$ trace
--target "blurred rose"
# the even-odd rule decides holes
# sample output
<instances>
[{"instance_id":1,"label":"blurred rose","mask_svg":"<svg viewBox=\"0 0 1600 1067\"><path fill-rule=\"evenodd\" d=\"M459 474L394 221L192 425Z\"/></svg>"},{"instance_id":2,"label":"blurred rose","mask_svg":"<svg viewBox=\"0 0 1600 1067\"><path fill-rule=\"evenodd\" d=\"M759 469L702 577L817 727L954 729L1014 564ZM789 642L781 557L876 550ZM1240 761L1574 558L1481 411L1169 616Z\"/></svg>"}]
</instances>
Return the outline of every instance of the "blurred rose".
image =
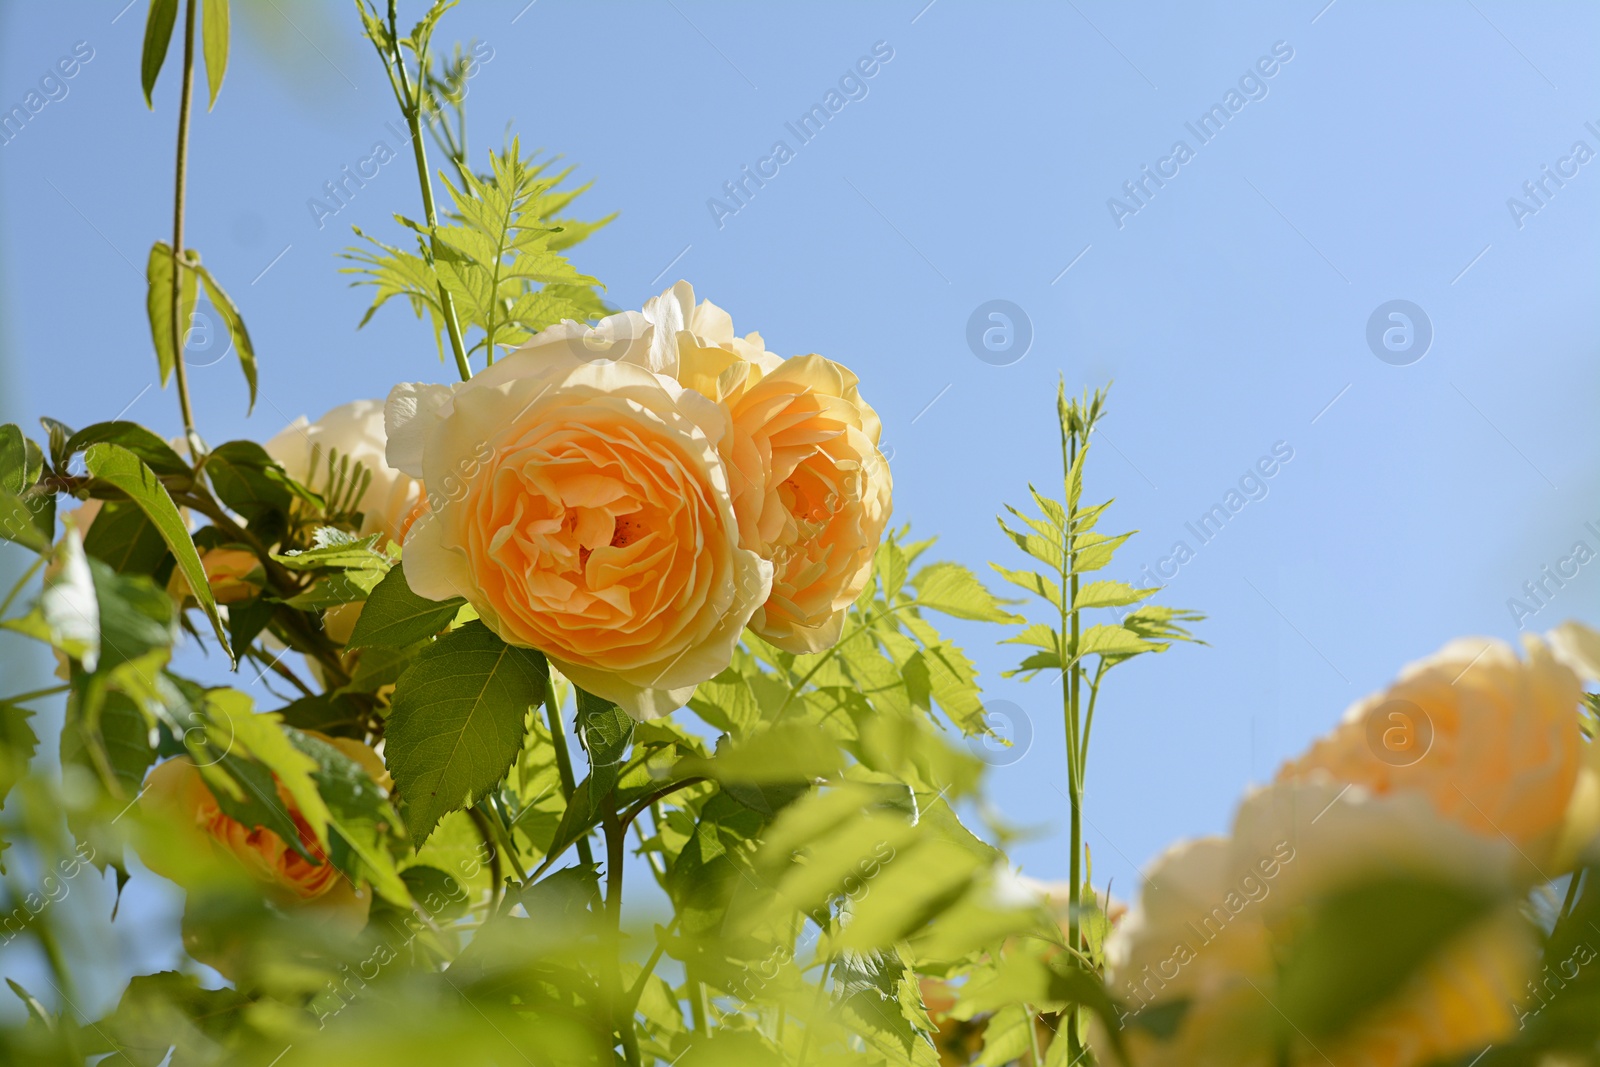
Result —
<instances>
[{"instance_id":1,"label":"blurred rose","mask_svg":"<svg viewBox=\"0 0 1600 1067\"><path fill-rule=\"evenodd\" d=\"M684 704L696 685L726 668L744 625L770 592L771 567L741 543L724 465L716 449L728 430L727 413L701 395L638 365L610 361L588 362L554 345L540 352L516 351L465 383L453 386L397 385L389 400L389 460L430 487L427 513L415 521L405 538L405 572L412 590L434 600L463 596L502 640L545 652L568 678L640 719L662 715Z\"/></svg>"},{"instance_id":2,"label":"blurred rose","mask_svg":"<svg viewBox=\"0 0 1600 1067\"><path fill-rule=\"evenodd\" d=\"M1407 666L1389 689L1361 700L1348 711L1343 724L1281 770L1279 780L1298 780L1321 770L1339 782L1356 783L1379 795L1414 792L1425 796L1442 815L1487 837L1508 837L1537 869L1523 873L1541 881L1560 872L1553 869L1559 839L1579 780L1583 751L1578 712L1580 685L1574 672L1556 659L1546 644L1531 636L1524 640L1528 658L1522 661L1506 643L1482 638L1459 639L1429 658Z\"/></svg>"},{"instance_id":3,"label":"blurred rose","mask_svg":"<svg viewBox=\"0 0 1600 1067\"><path fill-rule=\"evenodd\" d=\"M219 547L201 551L200 560L215 601L219 604L233 604L256 597L262 590L265 577L260 561L253 552L241 548ZM192 595L189 584L179 569L174 569L167 588L175 599L181 600Z\"/></svg>"},{"instance_id":4,"label":"blurred rose","mask_svg":"<svg viewBox=\"0 0 1600 1067\"><path fill-rule=\"evenodd\" d=\"M1281 783L1251 794L1240 807L1232 836L1185 842L1170 849L1149 869L1140 902L1107 940L1108 984L1127 1009L1121 1024L1133 1067L1312 1067L1330 1062L1357 1067L1415 1067L1482 1048L1515 1032L1519 997L1538 963L1534 931L1519 913L1511 846L1446 821L1421 795L1381 797L1320 777L1315 781ZM1462 893L1495 902L1401 984L1395 994L1365 1013L1344 1034L1309 1039L1283 1022L1278 975L1299 923L1334 894L1377 881L1408 877L1456 887ZM1096 1021L1089 1035L1103 1062L1114 1062L1106 1030ZM1175 1024L1167 1039L1158 1036L1162 1019Z\"/></svg>"},{"instance_id":5,"label":"blurred rose","mask_svg":"<svg viewBox=\"0 0 1600 1067\"><path fill-rule=\"evenodd\" d=\"M311 862L288 845L277 833L263 827L247 827L225 814L194 763L186 756L166 760L150 772L140 804L145 813L166 820L193 839L194 849L213 849L236 860L253 881L264 887L275 901L289 906L314 906L319 913L355 928L364 926L372 894L367 886L357 886L324 855L314 833L288 791L279 784L277 799L298 829L300 846L321 862ZM377 782L386 788L389 781L386 769L374 751L360 742L308 732L351 758ZM182 872L164 869L159 855L146 858L156 872L178 879Z\"/></svg>"},{"instance_id":6,"label":"blurred rose","mask_svg":"<svg viewBox=\"0 0 1600 1067\"><path fill-rule=\"evenodd\" d=\"M408 517L417 506L423 492L416 480L389 466L385 457L386 443L383 401L359 400L332 409L312 424L302 416L264 444L266 451L293 478L320 492L328 487L330 456L348 457L352 464L359 463L370 473L371 481L356 507L364 514L360 534L381 533L390 540L400 540Z\"/></svg>"}]
</instances>

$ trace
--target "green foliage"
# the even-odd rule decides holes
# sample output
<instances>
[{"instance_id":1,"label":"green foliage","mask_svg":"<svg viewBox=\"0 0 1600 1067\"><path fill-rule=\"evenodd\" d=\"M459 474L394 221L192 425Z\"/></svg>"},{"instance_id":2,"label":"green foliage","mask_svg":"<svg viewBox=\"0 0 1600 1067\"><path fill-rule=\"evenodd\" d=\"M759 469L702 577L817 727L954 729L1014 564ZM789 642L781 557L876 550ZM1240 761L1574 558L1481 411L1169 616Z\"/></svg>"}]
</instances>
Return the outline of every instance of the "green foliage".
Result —
<instances>
[{"instance_id":1,"label":"green foliage","mask_svg":"<svg viewBox=\"0 0 1600 1067\"><path fill-rule=\"evenodd\" d=\"M442 357L446 310L440 292L450 295L463 330L474 328L479 332L467 354L483 353L491 364L501 347L520 344L536 332L565 318L586 319L597 310L598 300L582 296L599 283L574 269L554 242L563 230L545 215L567 203L555 188L567 173L545 176L553 162L524 157L515 139L505 153L489 153L490 174L482 179L468 170L460 173L461 188L445 179L456 223L431 227L399 219L419 236L419 251L413 254L356 231L369 245L347 253L357 266L346 269L376 289L374 301L363 319L363 324L394 296L405 296L419 317L426 311L433 322Z\"/></svg>"},{"instance_id":2,"label":"green foliage","mask_svg":"<svg viewBox=\"0 0 1600 1067\"><path fill-rule=\"evenodd\" d=\"M406 581L403 565L395 565L371 591L349 641L351 648L374 647L402 648L434 636L447 627L465 602L461 597L442 602L425 599L412 592Z\"/></svg>"},{"instance_id":3,"label":"green foliage","mask_svg":"<svg viewBox=\"0 0 1600 1067\"><path fill-rule=\"evenodd\" d=\"M169 46L180 0L151 0L146 23L141 60L141 83L147 106L153 110L152 94Z\"/></svg>"},{"instance_id":4,"label":"green foliage","mask_svg":"<svg viewBox=\"0 0 1600 1067\"><path fill-rule=\"evenodd\" d=\"M398 680L387 731L387 762L402 799L402 809L415 844L422 845L443 815L483 799L506 775L522 746L529 710L543 701L548 669L539 653L506 645L480 622L472 622L442 637L425 649Z\"/></svg>"},{"instance_id":5,"label":"green foliage","mask_svg":"<svg viewBox=\"0 0 1600 1067\"><path fill-rule=\"evenodd\" d=\"M183 334L191 320L199 293L196 273L180 267L169 243L158 241L153 244L147 262L147 316L157 357L160 382L165 388L181 355ZM174 277L180 288L180 301L176 324L179 333L174 334L173 295ZM177 0L154 0L152 12L163 3L175 4Z\"/></svg>"},{"instance_id":6,"label":"green foliage","mask_svg":"<svg viewBox=\"0 0 1600 1067\"><path fill-rule=\"evenodd\" d=\"M94 479L117 489L142 510L160 534L171 552L190 589L209 619L220 645L229 657L233 655L203 568L193 542L169 493L148 465L133 452L117 444L103 442L91 446L85 454L85 464Z\"/></svg>"}]
</instances>

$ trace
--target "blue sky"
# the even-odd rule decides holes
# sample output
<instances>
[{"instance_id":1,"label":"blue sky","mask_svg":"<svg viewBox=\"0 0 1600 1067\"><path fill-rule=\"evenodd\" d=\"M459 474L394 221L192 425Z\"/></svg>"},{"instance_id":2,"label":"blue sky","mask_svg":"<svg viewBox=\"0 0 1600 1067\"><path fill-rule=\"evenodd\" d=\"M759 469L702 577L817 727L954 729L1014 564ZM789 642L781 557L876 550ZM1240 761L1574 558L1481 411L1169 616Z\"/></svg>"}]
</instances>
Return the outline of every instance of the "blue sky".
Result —
<instances>
[{"instance_id":1,"label":"blue sky","mask_svg":"<svg viewBox=\"0 0 1600 1067\"><path fill-rule=\"evenodd\" d=\"M1600 187L1600 129L1596 10L1488 0L1457 3L981 4L956 1L742 6L667 0L615 5L468 1L444 19L440 41L479 39L493 50L469 90L475 152L498 143L503 125L579 164L589 214L622 213L574 257L629 308L683 276L783 355L816 351L851 365L882 416L896 482L896 519L941 539L936 552L981 568L989 559L1020 566L991 516L1059 477L1052 399L1058 374L1072 391L1116 379L1087 493L1119 498L1105 527L1140 528L1108 576L1177 569L1162 601L1204 611L1206 648L1183 648L1119 670L1102 700L1089 772L1088 833L1098 879L1130 890L1140 867L1176 838L1222 830L1239 795L1409 661L1464 633L1516 634L1509 600L1582 541L1600 550L1594 423ZM311 199L393 136L394 102L347 5L277 2L237 16L234 58L217 108L193 119L188 238L240 305L262 360L262 400L248 422L239 371L226 359L192 373L204 436L267 438L292 417L386 391L396 379L450 381L427 331L397 306L357 332L367 298L336 271L352 225L392 236L390 213L420 210L409 160L388 164L320 227ZM94 54L0 152L0 408L13 420L49 414L75 426L126 412L170 434L178 429L175 398L154 381L139 268L153 239L169 237L175 78L164 78L149 114L137 88L143 3L8 4L0 13L0 112L19 104L79 41ZM996 696L1028 716L1032 747L990 782L999 810L1039 833L1015 852L1028 874L1064 877L1067 863L1059 689L999 680L1014 656L991 627L955 625ZM969 317L992 299L1020 306L1033 334L1026 356L980 359L967 342ZM1373 312L1397 299L1420 307L1433 334L1427 352L1377 355L1367 338ZM1594 611L1600 563L1589 563L1524 624L1536 630ZM1237 488L1244 503L1205 544L1187 528ZM808 142L789 129L833 90L844 104ZM747 167L770 175L741 206L723 192Z\"/></svg>"}]
</instances>

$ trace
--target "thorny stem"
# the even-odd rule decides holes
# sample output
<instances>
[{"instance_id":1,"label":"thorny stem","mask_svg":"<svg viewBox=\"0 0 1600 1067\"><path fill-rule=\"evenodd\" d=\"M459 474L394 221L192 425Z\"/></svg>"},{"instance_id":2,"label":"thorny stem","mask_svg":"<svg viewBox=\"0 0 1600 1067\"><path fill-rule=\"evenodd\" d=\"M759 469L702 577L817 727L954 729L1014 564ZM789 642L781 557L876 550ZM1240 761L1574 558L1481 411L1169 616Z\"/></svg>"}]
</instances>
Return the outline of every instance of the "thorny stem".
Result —
<instances>
[{"instance_id":1,"label":"thorny stem","mask_svg":"<svg viewBox=\"0 0 1600 1067\"><path fill-rule=\"evenodd\" d=\"M203 457L203 445L195 429L189 394L184 356L185 325L182 321L182 291L186 261L184 253L184 211L188 138L194 67L193 58L195 30L195 0L187 0L185 15L185 39L176 153L173 239L171 251L174 259L172 275L171 314L171 327L176 385L185 434L193 460L197 462Z\"/></svg>"}]
</instances>

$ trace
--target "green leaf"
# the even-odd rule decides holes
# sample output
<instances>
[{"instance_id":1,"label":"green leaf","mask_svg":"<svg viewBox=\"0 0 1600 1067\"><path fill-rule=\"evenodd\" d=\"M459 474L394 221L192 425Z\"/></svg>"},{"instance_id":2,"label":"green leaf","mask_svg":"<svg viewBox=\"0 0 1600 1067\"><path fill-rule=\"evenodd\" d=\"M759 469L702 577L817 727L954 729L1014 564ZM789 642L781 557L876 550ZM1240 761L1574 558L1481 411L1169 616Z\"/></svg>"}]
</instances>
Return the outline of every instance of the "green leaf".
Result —
<instances>
[{"instance_id":1,"label":"green leaf","mask_svg":"<svg viewBox=\"0 0 1600 1067\"><path fill-rule=\"evenodd\" d=\"M1158 590L1157 587L1139 589L1120 581L1101 580L1082 585L1079 589L1073 605L1074 610L1105 607L1123 606L1138 603Z\"/></svg>"},{"instance_id":2,"label":"green leaf","mask_svg":"<svg viewBox=\"0 0 1600 1067\"><path fill-rule=\"evenodd\" d=\"M1281 965L1277 1004L1311 1040L1344 1032L1365 1012L1382 1003L1439 954L1447 944L1488 915L1498 902L1475 888L1449 882L1401 876L1377 878L1333 894L1312 910Z\"/></svg>"},{"instance_id":3,"label":"green leaf","mask_svg":"<svg viewBox=\"0 0 1600 1067\"><path fill-rule=\"evenodd\" d=\"M116 444L101 443L91 446L85 456L86 466L93 477L119 489L143 510L160 532L195 597L210 620L218 641L230 660L236 662L200 560L180 514L167 491L147 465L135 454Z\"/></svg>"},{"instance_id":4,"label":"green leaf","mask_svg":"<svg viewBox=\"0 0 1600 1067\"><path fill-rule=\"evenodd\" d=\"M949 561L927 565L911 579L917 593L916 602L919 607L928 608L961 619L1003 623L1020 621L1020 617L1004 609L1001 605L1014 602L996 597L964 566Z\"/></svg>"},{"instance_id":5,"label":"green leaf","mask_svg":"<svg viewBox=\"0 0 1600 1067\"><path fill-rule=\"evenodd\" d=\"M743 734L757 725L761 718L761 709L747 680L737 666L731 666L711 680L701 683L689 701L689 707L704 720L721 731L736 735Z\"/></svg>"},{"instance_id":6,"label":"green leaf","mask_svg":"<svg viewBox=\"0 0 1600 1067\"><path fill-rule=\"evenodd\" d=\"M165 440L139 424L126 421L111 421L92 425L71 435L62 449L63 458L68 458L99 443L115 444L134 454L159 476L184 476L192 473L188 464Z\"/></svg>"},{"instance_id":7,"label":"green leaf","mask_svg":"<svg viewBox=\"0 0 1600 1067\"><path fill-rule=\"evenodd\" d=\"M207 74L209 93L208 111L214 105L222 84L228 60L230 15L228 0L204 0L203 13L203 50Z\"/></svg>"},{"instance_id":8,"label":"green leaf","mask_svg":"<svg viewBox=\"0 0 1600 1067\"><path fill-rule=\"evenodd\" d=\"M396 564L373 589L367 599L348 642L349 647L403 647L435 635L449 625L465 602L461 597L442 602L425 599L411 591L404 575L403 564Z\"/></svg>"},{"instance_id":9,"label":"green leaf","mask_svg":"<svg viewBox=\"0 0 1600 1067\"><path fill-rule=\"evenodd\" d=\"M237 307L208 270L200 262L198 253L188 249L186 253L189 268L197 275L204 286L207 299L222 318L228 329L239 358L241 367L249 389L249 403L246 414L253 410L257 394L257 364L252 342ZM226 18L227 0L207 0L208 9L213 5L220 5ZM220 82L220 73L217 82L213 84L213 101ZM207 24L208 32L210 24L209 18Z\"/></svg>"},{"instance_id":10,"label":"green leaf","mask_svg":"<svg viewBox=\"0 0 1600 1067\"><path fill-rule=\"evenodd\" d=\"M892 603L903 587L907 577L909 562L905 553L892 537L883 542L879 550L877 567L886 599Z\"/></svg>"},{"instance_id":11,"label":"green leaf","mask_svg":"<svg viewBox=\"0 0 1600 1067\"><path fill-rule=\"evenodd\" d=\"M27 708L0 700L0 807L4 803L11 789L26 775L29 764L37 751L39 739L29 723L34 712Z\"/></svg>"},{"instance_id":12,"label":"green leaf","mask_svg":"<svg viewBox=\"0 0 1600 1067\"><path fill-rule=\"evenodd\" d=\"M285 528L287 517L297 493L295 484L259 444L249 441L233 441L220 445L206 455L204 470L218 499L230 509L245 519L250 528L268 543L279 540Z\"/></svg>"},{"instance_id":13,"label":"green leaf","mask_svg":"<svg viewBox=\"0 0 1600 1067\"><path fill-rule=\"evenodd\" d=\"M326 802L331 828L329 854L331 860L354 880L367 879L381 896L405 908L412 898L396 867L394 851L403 846L404 838L398 817L379 787L359 764L333 745L294 729L286 732L295 748L316 762L311 775L321 799Z\"/></svg>"},{"instance_id":14,"label":"green leaf","mask_svg":"<svg viewBox=\"0 0 1600 1067\"><path fill-rule=\"evenodd\" d=\"M151 0L145 31L141 60L141 82L147 105L153 111L152 94L171 39L178 6L178 0Z\"/></svg>"},{"instance_id":15,"label":"green leaf","mask_svg":"<svg viewBox=\"0 0 1600 1067\"><path fill-rule=\"evenodd\" d=\"M576 706L575 729L590 759L590 778L597 801L614 787L619 770L632 743L635 725L634 721L615 704L576 687Z\"/></svg>"},{"instance_id":16,"label":"green leaf","mask_svg":"<svg viewBox=\"0 0 1600 1067\"><path fill-rule=\"evenodd\" d=\"M0 537L17 543L41 553L49 551L51 547L51 537L41 530L39 522L41 514L47 514L53 530L53 500L49 501L51 508L46 512L44 508L44 498L36 497L22 498L6 489L0 488Z\"/></svg>"},{"instance_id":17,"label":"green leaf","mask_svg":"<svg viewBox=\"0 0 1600 1067\"><path fill-rule=\"evenodd\" d=\"M138 794L146 773L156 758L149 742L150 726L144 714L134 701L120 692L107 691L97 714L98 724L86 721L82 700L75 694L69 703L68 720L62 731L60 755L63 764L79 766L94 773L98 765L90 753L90 745L101 746L120 792L120 798L126 803Z\"/></svg>"},{"instance_id":18,"label":"green leaf","mask_svg":"<svg viewBox=\"0 0 1600 1067\"><path fill-rule=\"evenodd\" d=\"M1059 653L1061 647L1061 637L1055 629L1044 623L1036 623L1030 625L1015 635L1004 639L1001 643L1012 643L1028 645Z\"/></svg>"},{"instance_id":19,"label":"green leaf","mask_svg":"<svg viewBox=\"0 0 1600 1067\"><path fill-rule=\"evenodd\" d=\"M13 494L20 495L37 481L39 471L36 466L30 473L29 442L19 427L14 424L0 425L0 488ZM33 450L37 453L37 445Z\"/></svg>"},{"instance_id":20,"label":"green leaf","mask_svg":"<svg viewBox=\"0 0 1600 1067\"><path fill-rule=\"evenodd\" d=\"M1063 548L1060 543L1036 535L1015 530L1007 526L1004 520L996 518L1000 528L1016 545L1029 555L1059 572L1065 568Z\"/></svg>"},{"instance_id":21,"label":"green leaf","mask_svg":"<svg viewBox=\"0 0 1600 1067\"><path fill-rule=\"evenodd\" d=\"M1073 569L1080 573L1101 569L1111 562L1115 550L1131 537L1133 532L1110 537L1089 533L1076 537L1074 541Z\"/></svg>"},{"instance_id":22,"label":"green leaf","mask_svg":"<svg viewBox=\"0 0 1600 1067\"><path fill-rule=\"evenodd\" d=\"M522 746L528 710L543 699L549 671L540 653L507 645L476 620L438 639L401 675L394 692L386 734L386 761L396 784L414 843L420 847L445 813L469 806L489 793L503 779Z\"/></svg>"},{"instance_id":23,"label":"green leaf","mask_svg":"<svg viewBox=\"0 0 1600 1067\"><path fill-rule=\"evenodd\" d=\"M180 283L180 303L177 326L179 333L174 337L172 293L175 270L180 270L169 246L158 240L152 247L147 263L147 315L158 360L160 383L165 387L178 359L182 358L183 341L190 325L197 297L197 286L194 273L183 268ZM152 0L152 18L159 4L175 4L177 0Z\"/></svg>"},{"instance_id":24,"label":"green leaf","mask_svg":"<svg viewBox=\"0 0 1600 1067\"><path fill-rule=\"evenodd\" d=\"M271 775L292 797L299 812L319 843L327 843L330 812L312 777L318 765L315 759L301 751L281 726L281 717L274 712L255 713L252 699L240 690L217 688L205 692L207 742L216 749L247 755L269 771Z\"/></svg>"},{"instance_id":25,"label":"green leaf","mask_svg":"<svg viewBox=\"0 0 1600 1067\"><path fill-rule=\"evenodd\" d=\"M1061 610L1063 597L1058 583L1054 580L1031 571L1006 568L991 562L990 567L1007 581L1045 600L1054 607Z\"/></svg>"},{"instance_id":26,"label":"green leaf","mask_svg":"<svg viewBox=\"0 0 1600 1067\"><path fill-rule=\"evenodd\" d=\"M130 501L107 501L101 507L84 539L84 549L89 556L100 560L119 573L155 575L169 555L165 542L156 526L138 506Z\"/></svg>"},{"instance_id":27,"label":"green leaf","mask_svg":"<svg viewBox=\"0 0 1600 1067\"><path fill-rule=\"evenodd\" d=\"M1153 646L1122 626L1113 624L1091 626L1083 631L1080 637L1076 652L1077 660L1089 655L1116 656L1127 656L1153 650Z\"/></svg>"}]
</instances>

